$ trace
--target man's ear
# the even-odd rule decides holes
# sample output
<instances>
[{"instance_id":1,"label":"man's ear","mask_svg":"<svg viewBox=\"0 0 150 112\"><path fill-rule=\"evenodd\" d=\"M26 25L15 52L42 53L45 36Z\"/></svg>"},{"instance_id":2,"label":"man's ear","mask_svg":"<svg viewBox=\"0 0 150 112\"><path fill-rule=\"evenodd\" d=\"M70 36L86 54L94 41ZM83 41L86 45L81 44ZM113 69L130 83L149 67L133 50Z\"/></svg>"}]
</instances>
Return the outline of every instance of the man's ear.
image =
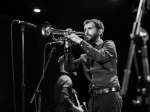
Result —
<instances>
[{"instance_id":1,"label":"man's ear","mask_svg":"<svg viewBox=\"0 0 150 112\"><path fill-rule=\"evenodd\" d=\"M102 28L101 30L100 28L98 31L99 34L102 34L103 32Z\"/></svg>"}]
</instances>

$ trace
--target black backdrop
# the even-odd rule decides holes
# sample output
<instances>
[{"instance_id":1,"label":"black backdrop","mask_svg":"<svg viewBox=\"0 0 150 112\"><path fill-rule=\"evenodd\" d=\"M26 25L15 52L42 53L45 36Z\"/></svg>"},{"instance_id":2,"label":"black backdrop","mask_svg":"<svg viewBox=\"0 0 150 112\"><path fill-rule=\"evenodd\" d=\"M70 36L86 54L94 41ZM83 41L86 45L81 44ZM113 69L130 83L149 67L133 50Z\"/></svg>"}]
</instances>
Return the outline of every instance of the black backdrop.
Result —
<instances>
[{"instance_id":1,"label":"black backdrop","mask_svg":"<svg viewBox=\"0 0 150 112\"><path fill-rule=\"evenodd\" d=\"M93 3L92 8L96 13L91 13L86 4L82 11L79 7L74 10L76 2L73 7L65 7L65 2L62 4L58 6L60 7L55 7L55 3L53 7L47 9L47 14L46 18L38 16L33 17L29 14L24 13L22 14L16 11L17 14L2 13L0 20L0 83L0 112L15 112L15 106L16 108L16 112L22 111L22 92L21 88L22 82L22 38L21 25L16 22L14 22L11 30L11 21L17 18L32 22L38 25L38 29L33 29L25 26L24 43L25 43L24 50L25 71L24 75L25 89L25 111L35 111L35 102L29 104L30 101L36 87L42 75L42 71L44 56L44 47L48 42L53 41L51 38L44 38L41 34L40 29L42 24L45 20L49 21L54 28L62 29L71 28L77 31L83 31L83 27L82 24L85 19L93 18L97 18L103 21L105 27L104 40L110 39L115 42L118 54L118 76L121 84L122 83L123 73L126 63L129 50L130 40L130 33L131 33L134 20L132 14L132 6L131 2L124 2L117 8L110 7L110 4L99 5L103 8L107 8L111 10L97 10L99 9L93 6L99 6ZM42 82L40 86L41 92L41 112L51 112L54 110L53 105L53 88L56 81L59 76L59 72L57 64L57 61L60 56L63 55L63 46L57 46L56 50L53 55L49 63ZM128 93L127 97L123 98L123 107L122 112L129 111L140 111L139 107L132 104L132 100L135 98L136 94L137 77L135 72L135 68L136 67L132 66L132 70ZM73 78L74 86L78 93L80 102L84 101L88 102L89 95L87 91L88 91L88 82L82 72L78 72L78 77ZM73 54L75 58L78 58L83 51L79 46L73 46ZM149 16L145 16L142 22L142 26L149 32L150 27L149 20ZM53 47L48 45L46 48L45 57L46 63L49 57L48 55ZM139 65L139 69L142 70L140 55L138 58ZM70 8L72 12L68 13L62 13L65 11ZM149 50L149 40L147 44ZM68 4L72 4L69 1ZM12 30L12 35L10 34ZM11 54L13 50L13 55Z\"/></svg>"}]
</instances>

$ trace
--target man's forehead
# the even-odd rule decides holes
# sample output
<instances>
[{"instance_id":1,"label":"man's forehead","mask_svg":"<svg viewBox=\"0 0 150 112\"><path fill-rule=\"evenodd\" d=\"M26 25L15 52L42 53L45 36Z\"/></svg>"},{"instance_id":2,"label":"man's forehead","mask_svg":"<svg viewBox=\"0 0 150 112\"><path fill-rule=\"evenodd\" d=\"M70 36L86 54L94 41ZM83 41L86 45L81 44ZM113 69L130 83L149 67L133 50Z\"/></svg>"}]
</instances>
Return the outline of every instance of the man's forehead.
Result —
<instances>
[{"instance_id":1,"label":"man's forehead","mask_svg":"<svg viewBox=\"0 0 150 112\"><path fill-rule=\"evenodd\" d=\"M95 26L94 22L90 22L84 25L84 29L91 27L95 27Z\"/></svg>"}]
</instances>

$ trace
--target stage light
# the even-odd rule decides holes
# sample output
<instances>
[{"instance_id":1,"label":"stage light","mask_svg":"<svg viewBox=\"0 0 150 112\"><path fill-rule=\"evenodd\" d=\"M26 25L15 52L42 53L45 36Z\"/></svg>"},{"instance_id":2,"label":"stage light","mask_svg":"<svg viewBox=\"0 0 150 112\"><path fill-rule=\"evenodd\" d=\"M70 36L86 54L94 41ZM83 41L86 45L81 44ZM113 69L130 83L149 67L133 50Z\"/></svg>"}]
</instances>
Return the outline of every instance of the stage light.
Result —
<instances>
[{"instance_id":1,"label":"stage light","mask_svg":"<svg viewBox=\"0 0 150 112\"><path fill-rule=\"evenodd\" d=\"M40 9L36 7L35 9L34 7L34 12L38 13L42 11Z\"/></svg>"}]
</instances>

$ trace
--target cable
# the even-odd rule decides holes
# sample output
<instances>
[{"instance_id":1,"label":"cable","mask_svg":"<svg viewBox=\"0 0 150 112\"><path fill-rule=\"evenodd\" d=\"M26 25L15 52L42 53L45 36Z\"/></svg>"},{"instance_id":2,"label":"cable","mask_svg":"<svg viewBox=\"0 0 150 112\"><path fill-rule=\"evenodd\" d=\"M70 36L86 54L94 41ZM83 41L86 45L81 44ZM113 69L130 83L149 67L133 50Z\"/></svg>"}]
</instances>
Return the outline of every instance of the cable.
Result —
<instances>
[{"instance_id":1,"label":"cable","mask_svg":"<svg viewBox=\"0 0 150 112\"><path fill-rule=\"evenodd\" d=\"M16 102L15 89L15 81L14 72L14 68L13 55L13 45L12 32L12 28L13 22L16 20L13 20L11 24L11 56L12 64L12 68L13 82L13 87L14 101L14 112L16 112Z\"/></svg>"}]
</instances>

